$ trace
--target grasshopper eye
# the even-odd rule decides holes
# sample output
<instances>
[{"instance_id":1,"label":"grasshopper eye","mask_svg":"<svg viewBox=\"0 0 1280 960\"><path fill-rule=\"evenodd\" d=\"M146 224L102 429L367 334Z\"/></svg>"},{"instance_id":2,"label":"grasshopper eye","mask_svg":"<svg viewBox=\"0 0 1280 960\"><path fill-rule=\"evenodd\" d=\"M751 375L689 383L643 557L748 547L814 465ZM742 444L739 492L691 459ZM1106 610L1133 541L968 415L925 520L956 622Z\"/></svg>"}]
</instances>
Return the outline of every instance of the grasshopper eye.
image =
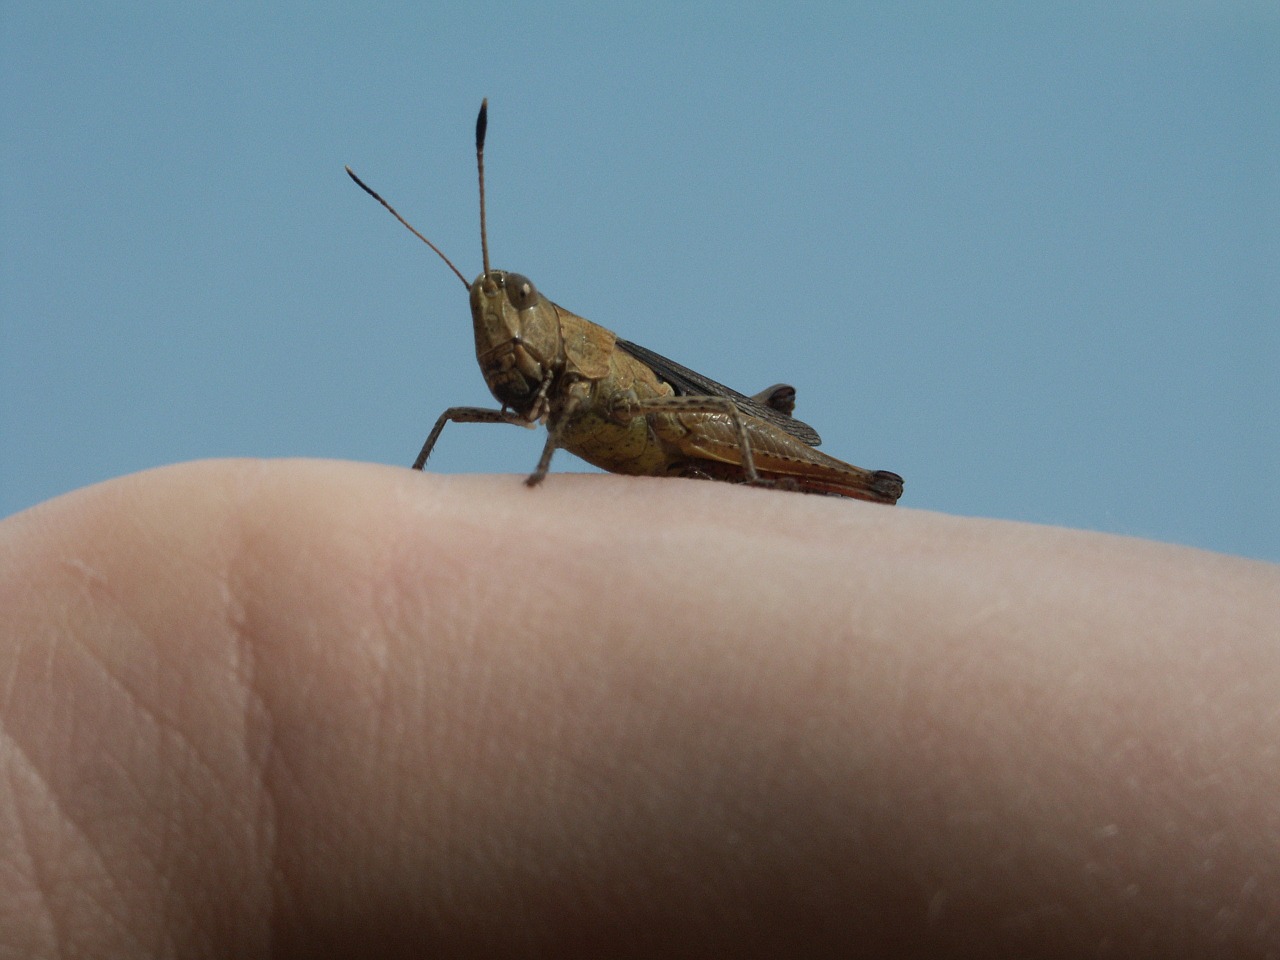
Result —
<instances>
[{"instance_id":1,"label":"grasshopper eye","mask_svg":"<svg viewBox=\"0 0 1280 960\"><path fill-rule=\"evenodd\" d=\"M530 280L522 275L511 273L507 273L505 279L505 288L508 299L515 308L520 311L530 308L536 304L538 297L536 289Z\"/></svg>"}]
</instances>

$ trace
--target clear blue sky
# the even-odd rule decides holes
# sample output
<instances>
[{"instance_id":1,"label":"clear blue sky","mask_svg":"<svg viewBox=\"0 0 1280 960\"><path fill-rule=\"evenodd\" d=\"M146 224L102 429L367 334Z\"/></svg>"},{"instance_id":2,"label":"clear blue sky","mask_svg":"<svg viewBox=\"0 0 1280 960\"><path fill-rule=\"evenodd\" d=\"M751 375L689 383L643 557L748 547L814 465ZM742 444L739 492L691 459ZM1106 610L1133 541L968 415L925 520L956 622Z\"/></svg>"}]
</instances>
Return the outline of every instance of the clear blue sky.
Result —
<instances>
[{"instance_id":1,"label":"clear blue sky","mask_svg":"<svg viewBox=\"0 0 1280 960\"><path fill-rule=\"evenodd\" d=\"M4 102L0 294L0 516L109 476L185 459L231 456L348 458L408 465L444 406L490 403L474 359L465 290L437 259L345 178L348 162L473 277L480 268L471 125L482 96L489 97L490 240L495 265L527 274L557 303L747 392L786 379L833 455L907 478L906 506L1119 532L1280 561L1280 12L1274 3L983 4L981 16L952 5L755 4L530 4L105 4L9 1L0 31ZM513 428L451 425L432 459L436 470L526 473L536 459L541 436ZM562 452L552 469L586 469Z\"/></svg>"}]
</instances>

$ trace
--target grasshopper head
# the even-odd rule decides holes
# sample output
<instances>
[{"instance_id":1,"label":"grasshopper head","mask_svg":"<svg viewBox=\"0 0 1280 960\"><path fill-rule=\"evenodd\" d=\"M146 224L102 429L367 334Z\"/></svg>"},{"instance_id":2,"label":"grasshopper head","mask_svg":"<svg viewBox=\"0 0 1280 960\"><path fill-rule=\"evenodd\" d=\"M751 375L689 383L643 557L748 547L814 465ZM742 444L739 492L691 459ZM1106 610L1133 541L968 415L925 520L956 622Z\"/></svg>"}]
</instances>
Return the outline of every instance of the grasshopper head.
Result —
<instances>
[{"instance_id":1,"label":"grasshopper head","mask_svg":"<svg viewBox=\"0 0 1280 960\"><path fill-rule=\"evenodd\" d=\"M490 390L501 403L518 412L527 413L540 395L545 396L543 385L563 367L563 346L556 308L538 292L530 280L522 275L498 270L488 270L470 285L470 302L473 319L477 359Z\"/></svg>"}]
</instances>

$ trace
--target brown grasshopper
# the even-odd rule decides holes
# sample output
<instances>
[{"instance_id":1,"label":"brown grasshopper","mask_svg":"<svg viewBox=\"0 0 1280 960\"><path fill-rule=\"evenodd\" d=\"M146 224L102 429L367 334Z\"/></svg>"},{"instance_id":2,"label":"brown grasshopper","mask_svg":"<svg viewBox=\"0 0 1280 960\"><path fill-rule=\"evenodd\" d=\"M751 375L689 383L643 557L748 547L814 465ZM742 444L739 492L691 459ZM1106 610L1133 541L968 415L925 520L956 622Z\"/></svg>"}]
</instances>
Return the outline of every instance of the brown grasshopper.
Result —
<instances>
[{"instance_id":1,"label":"brown grasshopper","mask_svg":"<svg viewBox=\"0 0 1280 960\"><path fill-rule=\"evenodd\" d=\"M477 117L476 138L483 273L471 284L448 258L347 167L350 177L442 258L469 290L477 359L488 387L502 408L451 407L439 416L412 468L422 469L447 422L508 423L533 428L544 421L549 432L539 462L525 482L531 487L545 479L555 449L562 448L603 469L620 474L703 478L844 496L893 505L901 496L904 481L896 473L863 469L818 452L818 432L793 417L795 390L783 383L748 397L640 346L549 301L522 274L490 269L486 230L483 151L487 124L487 99Z\"/></svg>"}]
</instances>

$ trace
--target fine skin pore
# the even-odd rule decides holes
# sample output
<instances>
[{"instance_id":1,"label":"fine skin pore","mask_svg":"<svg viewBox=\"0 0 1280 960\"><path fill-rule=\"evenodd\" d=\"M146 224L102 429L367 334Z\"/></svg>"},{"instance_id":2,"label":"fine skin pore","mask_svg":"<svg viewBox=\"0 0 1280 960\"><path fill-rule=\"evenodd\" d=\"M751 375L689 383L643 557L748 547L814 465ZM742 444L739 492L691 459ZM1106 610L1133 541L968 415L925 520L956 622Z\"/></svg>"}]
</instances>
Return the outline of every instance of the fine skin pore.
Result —
<instances>
[{"instance_id":1,"label":"fine skin pore","mask_svg":"<svg viewBox=\"0 0 1280 960\"><path fill-rule=\"evenodd\" d=\"M554 474L533 491L514 477L446 477L351 463L219 460L151 471L75 492L0 523L0 956L1022 956L1277 956L1280 935L1280 567L1137 540L696 481Z\"/></svg>"}]
</instances>

